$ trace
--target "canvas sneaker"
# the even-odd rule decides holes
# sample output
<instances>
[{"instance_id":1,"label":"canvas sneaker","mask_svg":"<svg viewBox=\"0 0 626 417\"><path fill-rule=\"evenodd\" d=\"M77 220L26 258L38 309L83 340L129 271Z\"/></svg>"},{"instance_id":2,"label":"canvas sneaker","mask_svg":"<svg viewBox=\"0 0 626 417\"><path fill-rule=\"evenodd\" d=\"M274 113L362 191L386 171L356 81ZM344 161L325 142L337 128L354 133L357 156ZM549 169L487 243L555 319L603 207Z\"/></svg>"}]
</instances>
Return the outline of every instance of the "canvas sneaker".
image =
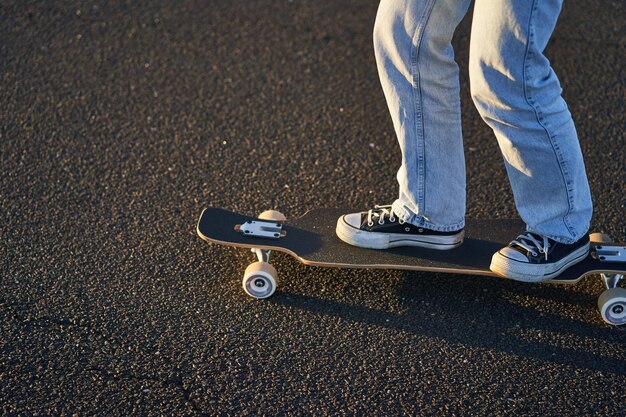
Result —
<instances>
[{"instance_id":1,"label":"canvas sneaker","mask_svg":"<svg viewBox=\"0 0 626 417\"><path fill-rule=\"evenodd\" d=\"M405 222L394 213L391 206L380 206L376 205L374 209L364 212L347 214L340 217L337 222L336 231L337 236L345 242L355 246L374 249L384 249L401 246L414 246L440 250L452 249L462 244L464 235L464 229L451 232L434 231Z\"/></svg>"},{"instance_id":2,"label":"canvas sneaker","mask_svg":"<svg viewBox=\"0 0 626 417\"><path fill-rule=\"evenodd\" d=\"M525 232L519 236L507 246L493 255L490 268L496 274L519 281L530 282L540 282L554 278L571 266L585 259L589 253L590 245L590 238L586 235L578 241L572 244L563 244L535 233Z\"/></svg>"}]
</instances>

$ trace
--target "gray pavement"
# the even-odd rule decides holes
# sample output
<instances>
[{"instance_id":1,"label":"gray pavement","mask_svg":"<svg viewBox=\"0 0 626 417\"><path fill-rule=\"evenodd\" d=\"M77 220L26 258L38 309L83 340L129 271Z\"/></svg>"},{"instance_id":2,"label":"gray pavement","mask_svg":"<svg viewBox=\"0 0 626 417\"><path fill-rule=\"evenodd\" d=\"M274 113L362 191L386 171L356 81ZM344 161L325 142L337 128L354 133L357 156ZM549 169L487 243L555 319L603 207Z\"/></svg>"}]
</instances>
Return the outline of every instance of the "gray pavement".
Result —
<instances>
[{"instance_id":1,"label":"gray pavement","mask_svg":"<svg viewBox=\"0 0 626 417\"><path fill-rule=\"evenodd\" d=\"M273 298L260 302L249 299L241 290L241 273L252 257L249 252L207 245L195 235L195 222L204 206L221 206L252 215L274 207L293 217L319 206L363 208L392 201L396 194L395 172L401 160L375 68L371 36L377 1L201 1L197 0L136 2L7 0L0 3L0 159L0 412L4 415L576 415L625 415L626 350L624 329L606 326L595 309L603 285L595 278L574 286L530 285L489 278L392 271L341 270L305 267L286 255L275 256L282 284ZM626 241L625 198L624 58L626 5L623 1L567 2L548 51L577 124L595 203L593 229ZM462 76L462 97L468 180L468 216L505 218L517 215L495 139L476 113L469 97L466 67L470 21L463 21L455 40Z\"/></svg>"}]
</instances>

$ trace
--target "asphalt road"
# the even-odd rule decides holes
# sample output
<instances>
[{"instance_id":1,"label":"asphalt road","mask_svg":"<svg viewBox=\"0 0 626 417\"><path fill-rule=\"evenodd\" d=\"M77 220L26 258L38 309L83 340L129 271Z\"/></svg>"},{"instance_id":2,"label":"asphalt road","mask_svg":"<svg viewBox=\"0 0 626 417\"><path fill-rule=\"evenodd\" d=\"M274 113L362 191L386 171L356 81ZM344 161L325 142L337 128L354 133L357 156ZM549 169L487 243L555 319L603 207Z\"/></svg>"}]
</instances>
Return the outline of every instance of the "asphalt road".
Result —
<instances>
[{"instance_id":1,"label":"asphalt road","mask_svg":"<svg viewBox=\"0 0 626 417\"><path fill-rule=\"evenodd\" d=\"M252 253L208 245L195 235L195 224L203 206L220 206L252 215L274 207L293 218L317 206L363 208L392 201L396 193L395 172L401 159L375 68L371 36L377 1L244 1L160 0L141 2L3 0L0 5L0 412L5 415L554 415L625 415L626 332L603 324L595 304L603 288L599 279L588 279L575 286L530 285L489 278L391 271L340 270L305 267L286 255L274 258L282 277L279 291L269 301L252 301L241 290L241 275ZM624 107L625 87L626 3L616 0L568 1L548 50L577 124L595 203L593 229L626 241L625 194L626 149ZM462 96L468 180L468 216L505 218L517 215L496 142L473 108L468 89L467 62L470 19L464 20L455 39L462 76Z\"/></svg>"}]
</instances>

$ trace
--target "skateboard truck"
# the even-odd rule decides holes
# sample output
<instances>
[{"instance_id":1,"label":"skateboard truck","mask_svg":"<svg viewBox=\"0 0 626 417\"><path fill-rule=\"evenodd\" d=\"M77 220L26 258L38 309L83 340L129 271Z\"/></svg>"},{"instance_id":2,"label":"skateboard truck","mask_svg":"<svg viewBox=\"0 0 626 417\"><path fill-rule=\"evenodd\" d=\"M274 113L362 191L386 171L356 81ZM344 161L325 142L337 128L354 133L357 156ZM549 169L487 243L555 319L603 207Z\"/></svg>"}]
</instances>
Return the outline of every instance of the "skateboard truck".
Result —
<instances>
[{"instance_id":1,"label":"skateboard truck","mask_svg":"<svg viewBox=\"0 0 626 417\"><path fill-rule=\"evenodd\" d=\"M626 247L602 245L597 245L591 255L600 262L617 262L622 263L626 262ZM601 275L606 288L610 290L610 289L618 287L619 281L623 279L624 275L622 274L610 274L602 273Z\"/></svg>"},{"instance_id":2,"label":"skateboard truck","mask_svg":"<svg viewBox=\"0 0 626 417\"><path fill-rule=\"evenodd\" d=\"M595 257L601 262L626 262L626 247L599 245L595 247Z\"/></svg>"},{"instance_id":3,"label":"skateboard truck","mask_svg":"<svg viewBox=\"0 0 626 417\"><path fill-rule=\"evenodd\" d=\"M235 225L234 230L247 236L269 238L274 239L278 239L287 235L286 231L281 229L283 228L281 223L256 220L253 221L248 221L241 225Z\"/></svg>"}]
</instances>

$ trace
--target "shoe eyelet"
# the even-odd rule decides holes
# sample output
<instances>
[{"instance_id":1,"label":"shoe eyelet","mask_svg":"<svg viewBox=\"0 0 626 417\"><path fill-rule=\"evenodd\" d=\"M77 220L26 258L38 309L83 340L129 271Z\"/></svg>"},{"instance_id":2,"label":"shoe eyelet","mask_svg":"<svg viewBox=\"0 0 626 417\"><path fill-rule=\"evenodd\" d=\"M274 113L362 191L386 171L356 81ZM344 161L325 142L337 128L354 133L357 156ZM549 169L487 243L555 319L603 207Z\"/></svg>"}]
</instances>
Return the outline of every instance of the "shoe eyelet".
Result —
<instances>
[{"instance_id":1,"label":"shoe eyelet","mask_svg":"<svg viewBox=\"0 0 626 417\"><path fill-rule=\"evenodd\" d=\"M373 222L369 222L367 223L368 227L371 227L375 224Z\"/></svg>"},{"instance_id":2,"label":"shoe eyelet","mask_svg":"<svg viewBox=\"0 0 626 417\"><path fill-rule=\"evenodd\" d=\"M383 225L385 224L385 220L383 219L379 220L378 223L379 225Z\"/></svg>"},{"instance_id":3,"label":"shoe eyelet","mask_svg":"<svg viewBox=\"0 0 626 417\"><path fill-rule=\"evenodd\" d=\"M421 233L423 233L424 229L420 228L417 230Z\"/></svg>"},{"instance_id":4,"label":"shoe eyelet","mask_svg":"<svg viewBox=\"0 0 626 417\"><path fill-rule=\"evenodd\" d=\"M390 219L389 219L391 223L393 223L397 220L396 219L395 217L390 217Z\"/></svg>"},{"instance_id":5,"label":"shoe eyelet","mask_svg":"<svg viewBox=\"0 0 626 417\"><path fill-rule=\"evenodd\" d=\"M538 255L537 252L533 252L535 251L531 252L531 255L536 257Z\"/></svg>"},{"instance_id":6,"label":"shoe eyelet","mask_svg":"<svg viewBox=\"0 0 626 417\"><path fill-rule=\"evenodd\" d=\"M411 231L410 230L410 227L406 227L405 230L407 232Z\"/></svg>"}]
</instances>

